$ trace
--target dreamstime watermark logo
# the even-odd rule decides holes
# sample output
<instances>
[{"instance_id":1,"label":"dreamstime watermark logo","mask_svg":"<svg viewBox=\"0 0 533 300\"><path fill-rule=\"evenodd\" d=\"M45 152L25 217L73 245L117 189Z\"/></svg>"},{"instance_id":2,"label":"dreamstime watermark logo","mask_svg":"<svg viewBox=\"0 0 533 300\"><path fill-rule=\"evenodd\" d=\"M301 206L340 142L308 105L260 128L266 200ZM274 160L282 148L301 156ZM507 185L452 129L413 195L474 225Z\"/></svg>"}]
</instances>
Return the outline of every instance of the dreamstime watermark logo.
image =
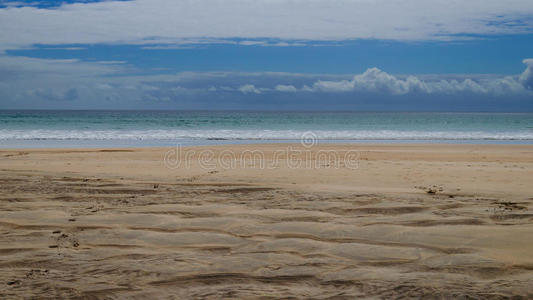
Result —
<instances>
[{"instance_id":1,"label":"dreamstime watermark logo","mask_svg":"<svg viewBox=\"0 0 533 300\"><path fill-rule=\"evenodd\" d=\"M300 142L302 146L306 148L310 148L318 144L318 138L316 134L312 132L308 131L308 132L303 133L300 139Z\"/></svg>"},{"instance_id":2,"label":"dreamstime watermark logo","mask_svg":"<svg viewBox=\"0 0 533 300\"><path fill-rule=\"evenodd\" d=\"M300 141L301 147L295 146L289 146L274 150L242 149L233 150L227 149L216 151L209 149L200 150L193 148L183 149L180 144L165 153L164 159L164 163L167 168L171 169L199 167L206 170L248 168L265 169L276 169L284 166L291 169L358 169L360 155L359 151L350 149L346 150L315 149L319 141L318 136L312 132L306 132L301 135Z\"/></svg>"}]
</instances>

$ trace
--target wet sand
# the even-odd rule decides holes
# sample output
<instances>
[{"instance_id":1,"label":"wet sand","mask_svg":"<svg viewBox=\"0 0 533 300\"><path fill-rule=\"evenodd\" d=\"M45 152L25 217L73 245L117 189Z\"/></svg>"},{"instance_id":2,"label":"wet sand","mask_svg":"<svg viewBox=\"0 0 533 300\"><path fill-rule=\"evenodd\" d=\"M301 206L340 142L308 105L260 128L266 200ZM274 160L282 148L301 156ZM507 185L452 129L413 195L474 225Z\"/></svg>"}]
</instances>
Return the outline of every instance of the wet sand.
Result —
<instances>
[{"instance_id":1,"label":"wet sand","mask_svg":"<svg viewBox=\"0 0 533 300\"><path fill-rule=\"evenodd\" d=\"M313 161L313 166L288 164L287 156L277 156L275 151L285 151L289 145L237 145L186 148L190 155L181 159L189 165L171 169L163 160L169 148L106 149L0 150L0 298L89 298L94 299L125 298L232 298L340 298L480 298L533 297L533 145L320 145L309 148L292 144L302 162ZM349 167L337 161L318 161L316 154L321 150L334 150L341 158L349 151L357 151L357 164ZM216 158L231 152L238 159L231 169L216 163L202 166L197 159L204 149ZM261 152L269 167L262 168L253 161L242 161L242 153L249 150Z\"/></svg>"}]
</instances>

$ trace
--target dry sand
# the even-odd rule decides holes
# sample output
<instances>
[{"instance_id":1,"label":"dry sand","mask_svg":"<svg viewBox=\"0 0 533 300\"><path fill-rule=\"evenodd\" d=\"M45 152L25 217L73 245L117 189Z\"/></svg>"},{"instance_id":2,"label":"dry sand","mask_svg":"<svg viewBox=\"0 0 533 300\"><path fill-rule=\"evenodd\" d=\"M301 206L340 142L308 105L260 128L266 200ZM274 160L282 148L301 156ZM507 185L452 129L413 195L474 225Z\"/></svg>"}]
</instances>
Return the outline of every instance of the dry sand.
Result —
<instances>
[{"instance_id":1,"label":"dry sand","mask_svg":"<svg viewBox=\"0 0 533 300\"><path fill-rule=\"evenodd\" d=\"M319 166L290 168L286 156L276 157L276 151L287 149L288 145L241 145L237 146L191 147L195 154L189 157L190 166L173 169L166 167L163 158L168 149L0 150L0 299L21 298L266 298L380 298L421 297L434 298L467 297L478 298L533 297L533 145L323 145L311 147L312 156L300 155L304 161L316 159L317 150L336 150L340 157L349 150L358 150L358 169L321 161ZM207 169L200 167L197 155L209 148L215 157L231 151L238 157L245 150L261 150L267 163L277 162L264 170L250 162L237 162L234 169L223 168ZM293 145L294 149L309 151L301 146Z\"/></svg>"}]
</instances>

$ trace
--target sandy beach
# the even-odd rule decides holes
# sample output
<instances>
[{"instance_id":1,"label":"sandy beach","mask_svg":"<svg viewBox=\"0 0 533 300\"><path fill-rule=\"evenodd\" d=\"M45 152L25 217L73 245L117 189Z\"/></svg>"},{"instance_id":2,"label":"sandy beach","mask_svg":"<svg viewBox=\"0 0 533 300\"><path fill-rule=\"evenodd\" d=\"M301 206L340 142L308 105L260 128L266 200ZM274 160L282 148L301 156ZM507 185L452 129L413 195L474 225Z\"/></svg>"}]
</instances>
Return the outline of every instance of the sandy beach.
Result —
<instances>
[{"instance_id":1,"label":"sandy beach","mask_svg":"<svg viewBox=\"0 0 533 300\"><path fill-rule=\"evenodd\" d=\"M533 298L533 145L365 144L340 145L322 144L307 148L301 145L267 144L261 145L232 145L183 148L67 149L0 149L0 298L88 298L92 299L171 298L235 299L306 298L455 298L496 299L517 296ZM319 156L320 151L330 151L329 159ZM353 154L349 164L345 161L347 152Z\"/></svg>"}]
</instances>

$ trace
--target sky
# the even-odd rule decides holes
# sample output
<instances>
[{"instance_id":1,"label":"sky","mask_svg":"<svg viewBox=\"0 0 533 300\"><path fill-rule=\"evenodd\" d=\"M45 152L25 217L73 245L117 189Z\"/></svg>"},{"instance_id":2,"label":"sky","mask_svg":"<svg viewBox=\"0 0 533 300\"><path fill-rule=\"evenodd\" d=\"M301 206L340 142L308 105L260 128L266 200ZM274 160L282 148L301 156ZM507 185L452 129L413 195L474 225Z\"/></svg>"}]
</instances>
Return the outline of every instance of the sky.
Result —
<instances>
[{"instance_id":1,"label":"sky","mask_svg":"<svg viewBox=\"0 0 533 300\"><path fill-rule=\"evenodd\" d=\"M138 0L124 1L72 0L14 1L0 0L0 109L164 109L195 110L299 110L348 111L480 111L533 112L533 1L529 0L253 0Z\"/></svg>"}]
</instances>

